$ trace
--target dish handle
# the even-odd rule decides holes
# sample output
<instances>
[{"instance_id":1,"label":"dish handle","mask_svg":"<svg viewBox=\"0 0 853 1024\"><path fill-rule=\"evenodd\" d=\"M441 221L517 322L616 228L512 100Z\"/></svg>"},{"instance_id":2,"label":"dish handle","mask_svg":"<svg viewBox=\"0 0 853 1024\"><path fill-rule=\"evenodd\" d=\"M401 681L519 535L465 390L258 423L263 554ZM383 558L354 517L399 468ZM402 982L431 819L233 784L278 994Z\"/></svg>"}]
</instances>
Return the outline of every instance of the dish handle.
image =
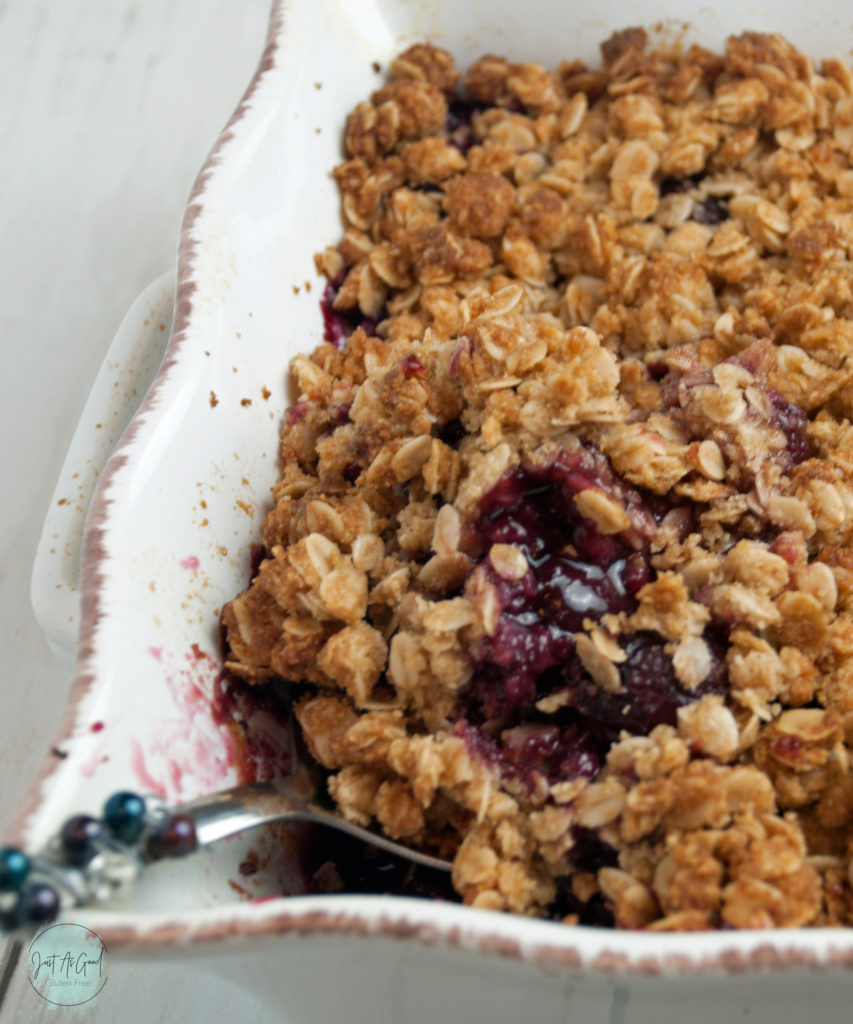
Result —
<instances>
[{"instance_id":1,"label":"dish handle","mask_svg":"<svg viewBox=\"0 0 853 1024\"><path fill-rule=\"evenodd\" d=\"M70 667L75 661L80 614L80 562L88 507L98 478L113 449L143 399L161 363L170 334L174 304L175 272L171 270L154 281L137 297L120 324L94 382L69 447L42 528L32 572L30 594L33 611L55 657Z\"/></svg>"}]
</instances>

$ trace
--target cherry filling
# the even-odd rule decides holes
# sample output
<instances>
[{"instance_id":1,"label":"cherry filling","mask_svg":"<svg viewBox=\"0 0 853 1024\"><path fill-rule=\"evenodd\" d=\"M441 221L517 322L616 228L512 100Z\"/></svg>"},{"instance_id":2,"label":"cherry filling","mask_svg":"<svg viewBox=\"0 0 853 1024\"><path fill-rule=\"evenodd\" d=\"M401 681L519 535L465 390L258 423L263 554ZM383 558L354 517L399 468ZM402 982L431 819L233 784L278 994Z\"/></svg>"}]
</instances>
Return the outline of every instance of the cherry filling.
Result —
<instances>
[{"instance_id":1,"label":"cherry filling","mask_svg":"<svg viewBox=\"0 0 853 1024\"><path fill-rule=\"evenodd\" d=\"M767 391L775 417L776 424L785 436L789 453L794 464L799 464L812 456L811 446L807 434L808 419L806 413L798 406L785 400L778 391L772 389Z\"/></svg>"},{"instance_id":2,"label":"cherry filling","mask_svg":"<svg viewBox=\"0 0 853 1024\"><path fill-rule=\"evenodd\" d=\"M690 218L700 224L713 225L721 223L729 218L728 206L726 200L711 196L701 201L694 202ZM658 188L661 197L675 193L685 193L700 183L705 176L704 171L687 177L679 178L668 176L661 179Z\"/></svg>"},{"instance_id":3,"label":"cherry filling","mask_svg":"<svg viewBox=\"0 0 853 1024\"><path fill-rule=\"evenodd\" d=\"M675 723L678 708L709 693L725 693L727 682L724 638L707 630L704 638L711 652L711 672L695 689L688 691L677 681L671 660L658 634L639 632L624 640L621 646L627 658L619 670L626 693L615 694L589 684L582 673L577 673L571 681L574 705L594 734L615 740L622 729L637 734L646 733L656 725Z\"/></svg>"},{"instance_id":4,"label":"cherry filling","mask_svg":"<svg viewBox=\"0 0 853 1024\"><path fill-rule=\"evenodd\" d=\"M474 142L472 123L473 114L485 108L481 105L459 97L455 97L449 101L448 112L445 123L445 131L449 142L465 154Z\"/></svg>"},{"instance_id":5,"label":"cherry filling","mask_svg":"<svg viewBox=\"0 0 853 1024\"><path fill-rule=\"evenodd\" d=\"M344 268L335 278L327 283L320 301L320 305L324 328L323 339L337 348L343 348L347 339L359 326L369 335L374 334L377 326L382 317L366 317L357 307L349 310L338 310L334 308L333 303L347 274L348 268Z\"/></svg>"},{"instance_id":6,"label":"cherry filling","mask_svg":"<svg viewBox=\"0 0 853 1024\"><path fill-rule=\"evenodd\" d=\"M619 637L626 659L619 667L621 692L613 693L595 685L576 654L574 634L584 629L584 621L637 608L636 592L652 577L648 557L649 540L663 516L673 509L668 502L646 497L617 477L599 450L590 447L561 452L549 465L521 467L508 472L484 498L470 544L481 560L468 587L492 586L500 609L496 630L477 647L474 677L458 704L456 730L476 753L504 773L532 783L537 772L552 782L579 776L596 777L609 747L623 729L643 735L659 724L675 724L678 708L707 693L724 693L727 679L722 637L706 634L712 657L712 670L698 688L688 692L677 680L664 640L656 634L643 632ZM616 499L629 512L630 526L621 534L603 534L579 513L575 497L591 486ZM515 544L524 554L528 569L520 579L506 579L487 556L493 544Z\"/></svg>"}]
</instances>

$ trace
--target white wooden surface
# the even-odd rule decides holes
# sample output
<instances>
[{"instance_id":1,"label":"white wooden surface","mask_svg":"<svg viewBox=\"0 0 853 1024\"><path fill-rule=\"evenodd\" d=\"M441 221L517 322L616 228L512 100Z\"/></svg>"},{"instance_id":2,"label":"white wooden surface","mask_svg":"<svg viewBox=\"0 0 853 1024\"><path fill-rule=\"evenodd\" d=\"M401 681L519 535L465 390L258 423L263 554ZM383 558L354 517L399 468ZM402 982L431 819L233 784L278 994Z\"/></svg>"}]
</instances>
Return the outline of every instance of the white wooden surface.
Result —
<instances>
[{"instance_id":1,"label":"white wooden surface","mask_svg":"<svg viewBox=\"0 0 853 1024\"><path fill-rule=\"evenodd\" d=\"M18 793L49 746L69 685L68 673L54 661L29 609L29 579L42 521L73 430L92 381L124 312L145 285L173 266L181 214L196 173L252 75L264 44L270 0L0 0L0 445L4 494L0 509L0 631L5 666L0 677L0 830L10 817ZM69 1019L97 1022L220 1021L272 1019L246 992L196 972L166 967L135 967L111 961L107 986L93 1003L76 1011L51 1008L32 991L22 962L15 969L0 1007L1 1023ZM0 943L0 976L5 951Z\"/></svg>"}]
</instances>

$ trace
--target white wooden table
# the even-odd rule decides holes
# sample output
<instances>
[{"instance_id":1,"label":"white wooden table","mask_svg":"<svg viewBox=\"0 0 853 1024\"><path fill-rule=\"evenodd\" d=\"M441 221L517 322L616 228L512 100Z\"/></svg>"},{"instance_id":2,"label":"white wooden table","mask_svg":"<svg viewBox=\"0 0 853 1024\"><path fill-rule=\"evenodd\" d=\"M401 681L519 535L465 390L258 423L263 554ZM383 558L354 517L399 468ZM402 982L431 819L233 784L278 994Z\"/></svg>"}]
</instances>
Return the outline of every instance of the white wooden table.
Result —
<instances>
[{"instance_id":1,"label":"white wooden table","mask_svg":"<svg viewBox=\"0 0 853 1024\"><path fill-rule=\"evenodd\" d=\"M198 169L249 81L264 45L270 0L3 0L0 6L0 400L3 500L0 506L0 592L4 665L0 681L0 831L8 821L20 790L50 745L71 679L53 659L29 607L30 572L41 526L65 452L94 377L126 308L147 284L173 266L183 207ZM272 1018L243 991L206 978L202 987L184 970L110 964L108 985L92 1003L77 1011L49 1007L30 987L24 963L12 969L0 942L0 1020L2 1024L70 1018L101 1022L266 1020Z\"/></svg>"}]
</instances>

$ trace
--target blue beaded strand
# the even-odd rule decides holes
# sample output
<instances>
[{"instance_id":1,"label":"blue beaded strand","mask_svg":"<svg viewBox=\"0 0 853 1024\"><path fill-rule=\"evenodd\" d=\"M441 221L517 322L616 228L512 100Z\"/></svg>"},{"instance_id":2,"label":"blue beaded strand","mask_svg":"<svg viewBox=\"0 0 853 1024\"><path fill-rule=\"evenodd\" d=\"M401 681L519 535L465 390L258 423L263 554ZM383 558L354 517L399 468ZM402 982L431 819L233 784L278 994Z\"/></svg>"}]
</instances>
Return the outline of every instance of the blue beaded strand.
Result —
<instances>
[{"instance_id":1,"label":"blue beaded strand","mask_svg":"<svg viewBox=\"0 0 853 1024\"><path fill-rule=\"evenodd\" d=\"M74 903L82 903L102 884L121 886L125 874L108 857L125 858L130 869L146 860L185 856L197 847L194 821L186 815L169 815L156 799L147 804L144 798L130 791L118 791L105 801L101 819L80 813L67 819L45 855L32 859L19 848L0 846L0 930L10 930L21 926L44 925L56 919L69 894ZM60 889L69 893L60 896Z\"/></svg>"}]
</instances>

